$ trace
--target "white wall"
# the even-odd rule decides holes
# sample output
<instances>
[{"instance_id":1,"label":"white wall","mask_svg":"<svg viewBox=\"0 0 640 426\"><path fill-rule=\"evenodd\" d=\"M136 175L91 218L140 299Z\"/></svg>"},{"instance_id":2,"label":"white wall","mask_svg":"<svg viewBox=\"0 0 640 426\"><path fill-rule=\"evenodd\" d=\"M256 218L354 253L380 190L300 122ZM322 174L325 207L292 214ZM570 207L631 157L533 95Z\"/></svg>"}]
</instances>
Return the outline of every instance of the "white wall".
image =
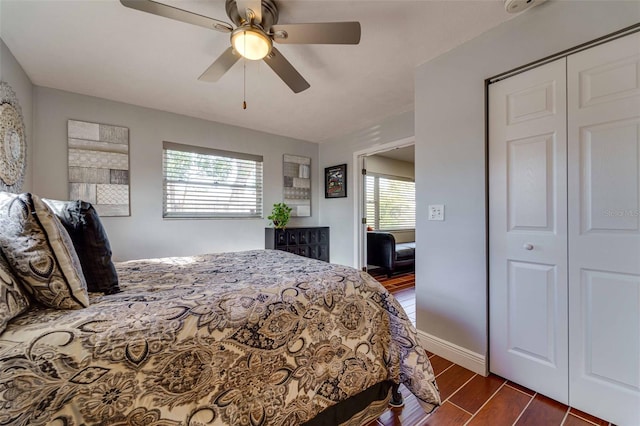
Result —
<instances>
[{"instance_id":1,"label":"white wall","mask_svg":"<svg viewBox=\"0 0 640 426\"><path fill-rule=\"evenodd\" d=\"M320 209L320 224L331 227L331 262L356 267L358 262L355 253L357 217L357 210L355 205L358 177L360 171L354 161L354 153L360 151L387 143L409 138L414 136L414 114L412 110L380 121L374 125L352 134L330 140L320 144L319 152L319 182L324 185L324 168L340 164L347 163L348 180L347 198L324 199L324 186L321 187Z\"/></svg>"},{"instance_id":2,"label":"white wall","mask_svg":"<svg viewBox=\"0 0 640 426\"><path fill-rule=\"evenodd\" d=\"M7 82L15 92L22 111L25 129L27 146L27 166L26 173L22 190L26 192L31 190L32 186L32 174L33 133L33 86L31 81L4 42L0 38L0 80Z\"/></svg>"},{"instance_id":3,"label":"white wall","mask_svg":"<svg viewBox=\"0 0 640 426\"><path fill-rule=\"evenodd\" d=\"M187 255L209 252L233 251L264 248L264 228L269 222L265 219L219 220L162 219L162 141L168 141L260 155L264 156L264 217L269 216L273 203L282 201L282 171L283 153L312 157L312 168L318 165L318 144L308 142L117 102L36 86L34 93L35 115L35 138L33 153L33 192L45 197L67 200L67 119L73 119L128 127L130 132L130 180L131 217L103 217L116 260L152 257ZM317 225L319 217L318 197L320 184L316 180L312 184L312 217L293 219L289 225Z\"/></svg>"},{"instance_id":4,"label":"white wall","mask_svg":"<svg viewBox=\"0 0 640 426\"><path fill-rule=\"evenodd\" d=\"M640 21L640 2L596 1L550 1L532 9L467 43L419 67L416 72L416 184L418 194L416 267L417 271L417 329L481 356L487 354L487 295L485 187L485 107L484 80L497 74L561 51L636 23ZM445 204L445 222L425 221L427 204Z\"/></svg>"},{"instance_id":5,"label":"white wall","mask_svg":"<svg viewBox=\"0 0 640 426\"><path fill-rule=\"evenodd\" d=\"M377 155L371 155L366 158L366 169L370 172L413 179L415 178L415 170L414 163L398 160Z\"/></svg>"}]
</instances>

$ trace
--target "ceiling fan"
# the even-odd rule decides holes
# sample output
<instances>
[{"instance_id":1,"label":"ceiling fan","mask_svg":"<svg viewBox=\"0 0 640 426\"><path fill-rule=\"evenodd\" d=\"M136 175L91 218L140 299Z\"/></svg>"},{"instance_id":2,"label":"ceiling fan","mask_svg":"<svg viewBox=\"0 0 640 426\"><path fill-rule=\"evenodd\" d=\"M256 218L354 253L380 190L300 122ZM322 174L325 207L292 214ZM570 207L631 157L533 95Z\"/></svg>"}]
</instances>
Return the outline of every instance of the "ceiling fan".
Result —
<instances>
[{"instance_id":1,"label":"ceiling fan","mask_svg":"<svg viewBox=\"0 0 640 426\"><path fill-rule=\"evenodd\" d=\"M120 0L123 6L230 34L231 44L197 80L211 82L217 81L242 57L252 60L264 60L271 69L297 94L311 86L273 45L273 42L285 44L359 44L361 32L360 22L307 23L303 24L277 24L279 15L277 7L273 0L226 0L225 6L228 17L236 26L235 30L231 24L151 0Z\"/></svg>"}]
</instances>

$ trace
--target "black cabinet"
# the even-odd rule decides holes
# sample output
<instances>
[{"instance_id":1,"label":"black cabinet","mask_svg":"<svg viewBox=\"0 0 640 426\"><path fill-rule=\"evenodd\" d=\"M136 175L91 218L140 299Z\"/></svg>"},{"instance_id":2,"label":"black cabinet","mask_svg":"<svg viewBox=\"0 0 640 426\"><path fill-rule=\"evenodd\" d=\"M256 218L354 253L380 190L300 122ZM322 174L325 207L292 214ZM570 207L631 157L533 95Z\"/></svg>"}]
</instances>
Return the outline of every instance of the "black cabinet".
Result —
<instances>
[{"instance_id":1,"label":"black cabinet","mask_svg":"<svg viewBox=\"0 0 640 426\"><path fill-rule=\"evenodd\" d=\"M265 228L265 248L286 251L310 258L321 260L328 262L330 261L329 251L330 241L330 236L329 227L301 227L297 228L288 228L284 229Z\"/></svg>"}]
</instances>

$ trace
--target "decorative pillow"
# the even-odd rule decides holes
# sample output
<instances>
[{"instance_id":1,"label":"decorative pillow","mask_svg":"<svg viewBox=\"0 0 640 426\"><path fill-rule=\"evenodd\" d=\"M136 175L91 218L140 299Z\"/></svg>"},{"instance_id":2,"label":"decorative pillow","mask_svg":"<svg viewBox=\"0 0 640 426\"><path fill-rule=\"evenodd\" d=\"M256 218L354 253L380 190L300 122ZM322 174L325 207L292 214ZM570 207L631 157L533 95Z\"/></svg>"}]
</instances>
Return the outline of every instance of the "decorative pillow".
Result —
<instances>
[{"instance_id":1,"label":"decorative pillow","mask_svg":"<svg viewBox=\"0 0 640 426\"><path fill-rule=\"evenodd\" d=\"M0 192L0 247L17 277L25 289L35 300L48 307L64 309L78 309L89 306L86 284L79 261L69 235L55 215L37 196L28 193L14 194Z\"/></svg>"},{"instance_id":2,"label":"decorative pillow","mask_svg":"<svg viewBox=\"0 0 640 426\"><path fill-rule=\"evenodd\" d=\"M87 284L88 292L103 292L107 294L119 293L118 277L115 267L111 259L112 253L107 235L97 212L90 203L82 201L63 201L43 199L61 221L70 236L81 264L83 273Z\"/></svg>"},{"instance_id":3,"label":"decorative pillow","mask_svg":"<svg viewBox=\"0 0 640 426\"><path fill-rule=\"evenodd\" d=\"M5 330L8 323L11 319L28 309L29 305L29 301L22 292L18 285L17 279L14 276L4 256L0 252L0 334Z\"/></svg>"}]
</instances>

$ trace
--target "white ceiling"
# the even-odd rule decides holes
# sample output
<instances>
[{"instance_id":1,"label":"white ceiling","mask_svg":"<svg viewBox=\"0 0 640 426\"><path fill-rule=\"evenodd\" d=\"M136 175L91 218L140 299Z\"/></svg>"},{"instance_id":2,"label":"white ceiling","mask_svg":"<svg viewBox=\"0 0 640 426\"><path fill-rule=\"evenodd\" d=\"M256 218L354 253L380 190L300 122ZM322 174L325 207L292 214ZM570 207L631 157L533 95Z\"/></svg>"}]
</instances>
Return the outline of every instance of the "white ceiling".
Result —
<instances>
[{"instance_id":1,"label":"white ceiling","mask_svg":"<svg viewBox=\"0 0 640 426\"><path fill-rule=\"evenodd\" d=\"M201 83L196 79L229 45L229 35L123 7L118 0L0 0L0 35L34 84L109 99L316 142L320 142L362 129L382 119L414 109L414 71L416 66L449 50L510 18L504 10L502 0L484 0L466 1L276 0L280 11L279 23L327 22L356 20L362 23L361 45L278 45L279 49L312 86L307 90L296 95L261 61L246 63L246 97L248 109L243 111L243 65L241 60L217 83ZM223 0L165 0L169 4L227 21Z\"/></svg>"}]
</instances>

